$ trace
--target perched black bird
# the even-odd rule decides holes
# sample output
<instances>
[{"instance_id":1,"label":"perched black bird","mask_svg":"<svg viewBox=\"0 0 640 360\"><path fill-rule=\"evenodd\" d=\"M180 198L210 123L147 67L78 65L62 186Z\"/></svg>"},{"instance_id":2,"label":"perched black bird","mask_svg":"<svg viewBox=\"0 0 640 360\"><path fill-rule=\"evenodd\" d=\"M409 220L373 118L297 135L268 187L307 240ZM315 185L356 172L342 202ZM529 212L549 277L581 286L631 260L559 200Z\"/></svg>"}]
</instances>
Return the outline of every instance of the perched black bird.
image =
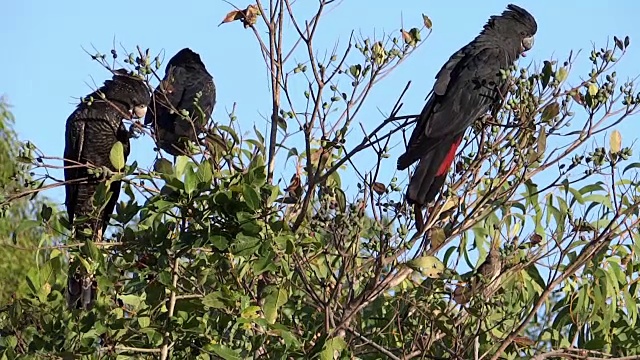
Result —
<instances>
[{"instance_id":1,"label":"perched black bird","mask_svg":"<svg viewBox=\"0 0 640 360\"><path fill-rule=\"evenodd\" d=\"M187 140L197 143L199 135L205 132L205 126L214 108L216 99L216 91L212 76L208 72L199 55L188 48L184 48L171 58L166 67L165 76L154 92L153 99L145 119L145 125L153 124L153 128L159 148L174 156L188 153ZM181 110L187 110L188 118L181 114Z\"/></svg>"},{"instance_id":2,"label":"perched black bird","mask_svg":"<svg viewBox=\"0 0 640 360\"><path fill-rule=\"evenodd\" d=\"M408 202L416 207L418 229L422 228L422 218L421 207L433 201L444 184L445 178L466 129L477 119L499 104L507 89L507 83L500 77L500 70L508 68L527 50L532 48L537 27L534 17L523 8L510 4L501 15L491 16L481 33L472 41L452 55L436 75L436 81L429 98L419 117L417 124L411 136L404 154L399 157L397 164L398 170L404 170L419 159L419 163L410 181L406 196Z\"/></svg>"},{"instance_id":3,"label":"perched black bird","mask_svg":"<svg viewBox=\"0 0 640 360\"><path fill-rule=\"evenodd\" d=\"M111 80L107 80L102 87L84 98L67 120L66 124L64 158L65 169L66 195L65 203L71 225L80 217L87 217L86 221L76 225L73 234L79 240L83 239L82 229L87 228L91 229L93 239L101 239L119 197L121 181L112 182L108 191L112 194L103 209L96 214L92 198L101 182L105 181L104 177L89 173L87 163L99 168L104 167L115 170L110 159L111 148L119 141L123 144L125 160L130 151L129 134L122 121L123 118L143 118L150 100L149 89L142 79L128 74L123 68L115 71ZM91 306L96 293L91 290L93 280L84 275L77 274L77 263L70 266L68 293L69 306L87 308Z\"/></svg>"}]
</instances>

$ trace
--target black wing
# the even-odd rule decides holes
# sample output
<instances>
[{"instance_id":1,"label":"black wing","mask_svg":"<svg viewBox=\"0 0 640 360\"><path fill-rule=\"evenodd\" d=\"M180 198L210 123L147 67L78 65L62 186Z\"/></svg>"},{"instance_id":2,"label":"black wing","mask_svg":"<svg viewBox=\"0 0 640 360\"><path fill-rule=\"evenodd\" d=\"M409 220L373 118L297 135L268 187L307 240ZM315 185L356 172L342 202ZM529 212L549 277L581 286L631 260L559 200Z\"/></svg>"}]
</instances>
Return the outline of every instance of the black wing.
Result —
<instances>
[{"instance_id":1,"label":"black wing","mask_svg":"<svg viewBox=\"0 0 640 360\"><path fill-rule=\"evenodd\" d=\"M107 167L113 170L110 158L110 153L114 144L118 141L123 142L125 161L130 152L129 134L121 120L117 110L106 104L102 106L94 104L91 109L78 110L72 114L67 123L64 154L65 160L65 181L72 182L65 185L66 194L65 202L71 224L76 217L89 215L94 211L92 198L96 191L101 179L89 174L87 167L78 164L91 164L97 167ZM88 221L88 225L93 229L94 233L99 229L105 230L110 215L113 211L120 191L121 181L111 183L110 189L113 193L105 206L101 215ZM112 124L119 124L117 128Z\"/></svg>"},{"instance_id":2,"label":"black wing","mask_svg":"<svg viewBox=\"0 0 640 360\"><path fill-rule=\"evenodd\" d=\"M76 165L80 160L80 156L84 141L84 122L74 121L73 118L76 113L74 112L67 121L65 133L64 165L65 187L65 203L70 223L73 224L76 212L76 208L78 203L78 185L75 181L83 176L82 169Z\"/></svg>"},{"instance_id":3,"label":"black wing","mask_svg":"<svg viewBox=\"0 0 640 360\"><path fill-rule=\"evenodd\" d=\"M173 155L177 155L186 148L180 142L180 138L186 138L192 141L196 141L204 126L211 115L215 102L215 88L212 78L206 71L190 68L171 66L161 85L154 92L154 102L145 119L145 124L155 123L155 128L159 144L162 149ZM187 110L194 122L186 120L178 113L171 113L172 107L179 111ZM198 101L198 108L194 103L199 92L203 92Z\"/></svg>"},{"instance_id":4,"label":"black wing","mask_svg":"<svg viewBox=\"0 0 640 360\"><path fill-rule=\"evenodd\" d=\"M440 70L438 80L435 85L431 96L422 111L420 117L408 144L406 152L398 158L398 169L402 170L406 168L429 152L445 139L449 139L465 131L473 121L488 110L490 106L495 100L495 90L497 83L499 70L506 59L502 51L494 48L482 50L476 54L472 53L454 55L451 60L456 64L446 65Z\"/></svg>"}]
</instances>

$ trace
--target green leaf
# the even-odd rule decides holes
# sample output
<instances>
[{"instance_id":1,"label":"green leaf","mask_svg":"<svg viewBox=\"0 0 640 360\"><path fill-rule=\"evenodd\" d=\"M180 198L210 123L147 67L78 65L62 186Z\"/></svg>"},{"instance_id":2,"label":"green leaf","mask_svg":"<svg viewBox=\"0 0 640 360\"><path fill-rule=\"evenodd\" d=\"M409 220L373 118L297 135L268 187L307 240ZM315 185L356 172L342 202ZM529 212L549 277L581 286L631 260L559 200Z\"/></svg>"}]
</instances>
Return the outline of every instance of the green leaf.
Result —
<instances>
[{"instance_id":1,"label":"green leaf","mask_svg":"<svg viewBox=\"0 0 640 360\"><path fill-rule=\"evenodd\" d=\"M607 341L601 338L597 338L589 341L581 347L588 350L600 350L605 349L606 345L608 345Z\"/></svg>"},{"instance_id":2,"label":"green leaf","mask_svg":"<svg viewBox=\"0 0 640 360\"><path fill-rule=\"evenodd\" d=\"M346 210L346 197L344 192L340 188L336 188L334 190L335 192L335 196L338 207L343 214Z\"/></svg>"},{"instance_id":3,"label":"green leaf","mask_svg":"<svg viewBox=\"0 0 640 360\"><path fill-rule=\"evenodd\" d=\"M291 148L290 148L287 154L286 160L293 156L298 156L298 152L297 148L293 147Z\"/></svg>"},{"instance_id":4,"label":"green leaf","mask_svg":"<svg viewBox=\"0 0 640 360\"><path fill-rule=\"evenodd\" d=\"M118 171L125 167L124 147L123 142L117 141L112 147L110 153L110 160L113 167Z\"/></svg>"},{"instance_id":5,"label":"green leaf","mask_svg":"<svg viewBox=\"0 0 640 360\"><path fill-rule=\"evenodd\" d=\"M41 218L45 221L48 221L51 217L53 210L51 207L45 204L42 204L42 206L40 214Z\"/></svg>"},{"instance_id":6,"label":"green leaf","mask_svg":"<svg viewBox=\"0 0 640 360\"><path fill-rule=\"evenodd\" d=\"M283 117L279 116L277 116L277 126L283 130L285 133L287 130L287 122Z\"/></svg>"},{"instance_id":7,"label":"green leaf","mask_svg":"<svg viewBox=\"0 0 640 360\"><path fill-rule=\"evenodd\" d=\"M203 161L198 167L198 173L197 171L198 179L201 183L207 184L211 184L211 183L213 179L213 171L211 163L208 161Z\"/></svg>"},{"instance_id":8,"label":"green leaf","mask_svg":"<svg viewBox=\"0 0 640 360\"><path fill-rule=\"evenodd\" d=\"M584 204L584 200L581 192L575 189L576 188L569 187L568 189L571 194L572 194L575 201L582 205Z\"/></svg>"},{"instance_id":9,"label":"green leaf","mask_svg":"<svg viewBox=\"0 0 640 360\"><path fill-rule=\"evenodd\" d=\"M31 220L25 219L26 220L21 220L14 232L13 235L13 240L14 244L17 243L17 236L21 234L23 234L40 225L40 222L35 220Z\"/></svg>"},{"instance_id":10,"label":"green leaf","mask_svg":"<svg viewBox=\"0 0 640 360\"><path fill-rule=\"evenodd\" d=\"M226 305L223 300L224 300L224 296L223 295L220 291L216 291L207 295L201 299L202 304L207 307L217 309L222 309L226 308Z\"/></svg>"},{"instance_id":11,"label":"green leaf","mask_svg":"<svg viewBox=\"0 0 640 360\"><path fill-rule=\"evenodd\" d=\"M225 346L219 344L215 344L211 347L214 353L226 360L241 360L242 358L237 352Z\"/></svg>"},{"instance_id":12,"label":"green leaf","mask_svg":"<svg viewBox=\"0 0 640 360\"><path fill-rule=\"evenodd\" d=\"M344 339L340 337L333 337L335 338L328 339L325 343L322 351L320 355L320 360L333 360L335 352L339 353L347 347L347 345Z\"/></svg>"},{"instance_id":13,"label":"green leaf","mask_svg":"<svg viewBox=\"0 0 640 360\"><path fill-rule=\"evenodd\" d=\"M560 110L560 106L557 102L553 102L545 107L542 113L541 118L542 122L546 122L554 118L559 114ZM541 127L541 133L545 131L544 127Z\"/></svg>"},{"instance_id":14,"label":"green leaf","mask_svg":"<svg viewBox=\"0 0 640 360\"><path fill-rule=\"evenodd\" d=\"M296 336L291 332L286 329L287 328L281 325L275 324L272 331L274 334L281 337L285 343L286 347L298 347L300 346L300 342Z\"/></svg>"},{"instance_id":15,"label":"green leaf","mask_svg":"<svg viewBox=\"0 0 640 360\"><path fill-rule=\"evenodd\" d=\"M261 203L260 198L258 193L252 186L245 184L243 188L243 194L245 201L249 207L250 209L255 211L260 209L261 207Z\"/></svg>"},{"instance_id":16,"label":"green leaf","mask_svg":"<svg viewBox=\"0 0 640 360\"><path fill-rule=\"evenodd\" d=\"M628 311L631 324L632 328L635 324L637 320L638 312L636 300L629 292L626 288L622 292L626 306L625 307L626 311Z\"/></svg>"},{"instance_id":17,"label":"green leaf","mask_svg":"<svg viewBox=\"0 0 640 360\"><path fill-rule=\"evenodd\" d=\"M197 187L198 179L197 175L194 171L192 166L188 166L186 169L185 173L184 188L186 193L189 194L193 194Z\"/></svg>"},{"instance_id":18,"label":"green leaf","mask_svg":"<svg viewBox=\"0 0 640 360\"><path fill-rule=\"evenodd\" d=\"M146 328L150 326L151 321L149 317L144 316L142 317L138 317L137 319L138 325L139 323L140 328Z\"/></svg>"},{"instance_id":19,"label":"green leaf","mask_svg":"<svg viewBox=\"0 0 640 360\"><path fill-rule=\"evenodd\" d=\"M254 275L259 275L265 272L270 271L270 272L274 271L278 268L277 267L273 260L273 254L271 253L267 255L269 256L265 256L260 259L257 260L253 265Z\"/></svg>"},{"instance_id":20,"label":"green leaf","mask_svg":"<svg viewBox=\"0 0 640 360\"><path fill-rule=\"evenodd\" d=\"M597 191L605 191L605 189L602 185L604 184L602 182L598 181L597 183L585 185L584 187L580 189L580 193L584 195L584 194Z\"/></svg>"},{"instance_id":21,"label":"green leaf","mask_svg":"<svg viewBox=\"0 0 640 360\"><path fill-rule=\"evenodd\" d=\"M256 319L259 317L259 313L261 309L259 306L248 306L242 310L241 314L241 318L246 319Z\"/></svg>"},{"instance_id":22,"label":"green leaf","mask_svg":"<svg viewBox=\"0 0 640 360\"><path fill-rule=\"evenodd\" d=\"M228 240L225 236L219 235L211 235L209 239L209 240L213 246L217 248L219 250L223 251L227 249L229 245L229 241Z\"/></svg>"},{"instance_id":23,"label":"green leaf","mask_svg":"<svg viewBox=\"0 0 640 360\"><path fill-rule=\"evenodd\" d=\"M410 261L406 263L407 266L414 270L420 271L424 276L431 278L439 278L445 268L444 264L437 258L433 256L423 256Z\"/></svg>"},{"instance_id":24,"label":"green leaf","mask_svg":"<svg viewBox=\"0 0 640 360\"><path fill-rule=\"evenodd\" d=\"M568 75L568 71L566 67L565 68L564 66L559 68L555 76L558 81L558 82L562 82L567 79Z\"/></svg>"},{"instance_id":25,"label":"green leaf","mask_svg":"<svg viewBox=\"0 0 640 360\"><path fill-rule=\"evenodd\" d=\"M281 288L277 289L273 288L269 294L265 299L263 307L263 311L266 319L269 324L274 324L278 315L278 311L280 307L284 305L288 300L288 295L287 291Z\"/></svg>"},{"instance_id":26,"label":"green leaf","mask_svg":"<svg viewBox=\"0 0 640 360\"><path fill-rule=\"evenodd\" d=\"M158 281L162 284L167 286L171 286L172 284L172 277L170 272L168 271L163 271L158 274Z\"/></svg>"},{"instance_id":27,"label":"green leaf","mask_svg":"<svg viewBox=\"0 0 640 360\"><path fill-rule=\"evenodd\" d=\"M350 66L349 71L351 75L352 76L357 79L359 77L362 68L360 64L358 64Z\"/></svg>"},{"instance_id":28,"label":"green leaf","mask_svg":"<svg viewBox=\"0 0 640 360\"><path fill-rule=\"evenodd\" d=\"M175 174L178 179L181 179L186 167L188 162L190 161L189 157L188 157L184 155L180 155L176 157L175 164Z\"/></svg>"},{"instance_id":29,"label":"green leaf","mask_svg":"<svg viewBox=\"0 0 640 360\"><path fill-rule=\"evenodd\" d=\"M7 348L12 349L16 347L18 342L16 336L10 335L12 336L7 336L5 339L5 343L7 347Z\"/></svg>"},{"instance_id":30,"label":"green leaf","mask_svg":"<svg viewBox=\"0 0 640 360\"><path fill-rule=\"evenodd\" d=\"M155 171L161 174L168 175L173 175L174 171L173 167L170 161L164 158L160 158L155 161L154 166L154 171Z\"/></svg>"},{"instance_id":31,"label":"green leaf","mask_svg":"<svg viewBox=\"0 0 640 360\"><path fill-rule=\"evenodd\" d=\"M239 256L249 256L255 253L258 249L261 243L261 239L255 237L247 236L241 233L236 236L236 240L232 246L232 254Z\"/></svg>"},{"instance_id":32,"label":"green leaf","mask_svg":"<svg viewBox=\"0 0 640 360\"><path fill-rule=\"evenodd\" d=\"M238 144L239 142L240 144L240 139L236 133L231 127L224 125L218 125L217 127L218 131L223 131L230 135L232 138L234 143Z\"/></svg>"},{"instance_id":33,"label":"green leaf","mask_svg":"<svg viewBox=\"0 0 640 360\"><path fill-rule=\"evenodd\" d=\"M146 334L149 341L150 345L154 346L158 346L162 344L163 338L161 333L156 330L152 328L144 328L139 331L145 334Z\"/></svg>"},{"instance_id":34,"label":"green leaf","mask_svg":"<svg viewBox=\"0 0 640 360\"><path fill-rule=\"evenodd\" d=\"M607 195L597 194L593 194L585 196L583 198L585 202L591 202L606 206L607 207L611 210L613 210L613 206L611 201L611 197Z\"/></svg>"},{"instance_id":35,"label":"green leaf","mask_svg":"<svg viewBox=\"0 0 640 360\"><path fill-rule=\"evenodd\" d=\"M546 286L545 282L539 273L537 267L533 266L529 266L526 270L527 275L537 284L539 288L537 290L541 291L546 288Z\"/></svg>"},{"instance_id":36,"label":"green leaf","mask_svg":"<svg viewBox=\"0 0 640 360\"><path fill-rule=\"evenodd\" d=\"M126 294L128 295L122 295L118 296L118 300L119 298L123 303L127 305L131 305L132 307L136 308L140 305L141 301L140 297L136 295Z\"/></svg>"},{"instance_id":37,"label":"green leaf","mask_svg":"<svg viewBox=\"0 0 640 360\"><path fill-rule=\"evenodd\" d=\"M98 261L102 259L102 254L94 242L90 240L86 240L83 246L83 253L88 256L88 257L94 261Z\"/></svg>"},{"instance_id":38,"label":"green leaf","mask_svg":"<svg viewBox=\"0 0 640 360\"><path fill-rule=\"evenodd\" d=\"M640 162L634 162L625 167L623 171L623 174L627 172L628 170L632 169L636 169L640 168Z\"/></svg>"}]
</instances>

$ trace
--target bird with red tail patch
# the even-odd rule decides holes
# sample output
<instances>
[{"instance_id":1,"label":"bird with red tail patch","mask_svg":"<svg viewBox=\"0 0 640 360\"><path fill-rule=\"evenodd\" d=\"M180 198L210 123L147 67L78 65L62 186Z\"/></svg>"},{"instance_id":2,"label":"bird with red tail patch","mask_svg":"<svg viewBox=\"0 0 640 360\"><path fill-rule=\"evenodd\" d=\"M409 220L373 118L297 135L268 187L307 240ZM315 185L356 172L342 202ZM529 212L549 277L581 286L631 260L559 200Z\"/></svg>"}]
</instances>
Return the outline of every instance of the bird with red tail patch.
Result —
<instances>
[{"instance_id":1,"label":"bird with red tail patch","mask_svg":"<svg viewBox=\"0 0 640 360\"><path fill-rule=\"evenodd\" d=\"M404 170L417 161L418 165L410 180L406 196L408 203L415 206L417 231L422 231L424 226L422 208L433 201L442 189L447 174L465 132L475 120L499 106L508 88L508 84L500 75L500 69L506 69L528 50L532 48L537 28L537 24L533 16L523 8L510 4L502 14L491 16L481 32L475 39L453 54L436 75L434 86L422 111L404 153L398 158L397 169Z\"/></svg>"}]
</instances>

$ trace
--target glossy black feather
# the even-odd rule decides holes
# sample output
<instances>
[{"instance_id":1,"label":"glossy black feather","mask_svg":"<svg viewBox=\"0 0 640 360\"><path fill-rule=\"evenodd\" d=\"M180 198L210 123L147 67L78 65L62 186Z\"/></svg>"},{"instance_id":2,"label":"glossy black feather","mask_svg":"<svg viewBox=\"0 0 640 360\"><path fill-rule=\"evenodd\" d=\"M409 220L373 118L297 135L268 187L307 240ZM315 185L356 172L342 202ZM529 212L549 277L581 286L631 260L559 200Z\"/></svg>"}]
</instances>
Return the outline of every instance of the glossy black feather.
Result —
<instances>
[{"instance_id":1,"label":"glossy black feather","mask_svg":"<svg viewBox=\"0 0 640 360\"><path fill-rule=\"evenodd\" d=\"M199 55L186 47L180 51L168 62L164 77L159 86L155 89L150 109L145 118L145 125L153 125L153 129L159 148L170 154L175 156L189 152L185 140L196 142L200 134L204 133L206 124L214 108L216 99L216 91L212 76L208 72ZM185 109L189 115L189 119L184 118L179 112ZM201 93L199 99L197 93Z\"/></svg>"},{"instance_id":2,"label":"glossy black feather","mask_svg":"<svg viewBox=\"0 0 640 360\"><path fill-rule=\"evenodd\" d=\"M514 5L509 5L501 15L491 17L481 32L475 39L452 55L436 75L436 81L425 106L422 111L408 143L406 151L398 159L397 168L402 171L418 160L419 164L410 181L407 193L407 199L409 203L421 205L427 204L435 198L443 185L447 170L458 145L458 141L470 125L479 117L486 113L499 102L506 86L499 74L500 70L512 65L521 54L523 39L534 36L537 30L537 25L533 17L523 9Z\"/></svg>"}]
</instances>

